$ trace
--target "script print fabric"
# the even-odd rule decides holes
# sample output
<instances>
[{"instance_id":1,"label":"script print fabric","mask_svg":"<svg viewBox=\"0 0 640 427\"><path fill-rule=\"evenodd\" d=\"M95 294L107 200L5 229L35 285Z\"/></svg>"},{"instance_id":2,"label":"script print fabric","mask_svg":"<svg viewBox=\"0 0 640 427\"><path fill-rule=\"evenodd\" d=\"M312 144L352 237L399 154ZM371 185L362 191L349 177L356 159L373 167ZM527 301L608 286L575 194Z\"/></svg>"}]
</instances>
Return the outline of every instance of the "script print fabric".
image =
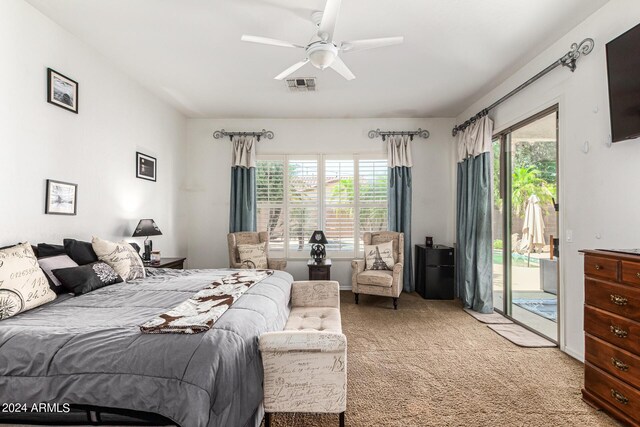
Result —
<instances>
[{"instance_id":1,"label":"script print fabric","mask_svg":"<svg viewBox=\"0 0 640 427\"><path fill-rule=\"evenodd\" d=\"M57 295L50 288L47 280L43 272L40 268L36 257L29 243L23 243L0 251L0 320L8 318L22 312L39 306L55 299Z\"/></svg>"}]
</instances>

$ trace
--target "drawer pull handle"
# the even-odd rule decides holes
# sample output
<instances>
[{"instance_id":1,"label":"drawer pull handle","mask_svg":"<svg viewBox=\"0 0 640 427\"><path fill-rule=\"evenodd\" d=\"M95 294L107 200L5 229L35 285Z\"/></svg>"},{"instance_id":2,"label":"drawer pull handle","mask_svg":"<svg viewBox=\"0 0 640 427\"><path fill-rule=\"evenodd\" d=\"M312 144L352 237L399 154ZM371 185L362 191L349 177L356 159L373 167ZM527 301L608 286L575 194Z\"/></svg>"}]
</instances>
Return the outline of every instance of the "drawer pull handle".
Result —
<instances>
[{"instance_id":1,"label":"drawer pull handle","mask_svg":"<svg viewBox=\"0 0 640 427\"><path fill-rule=\"evenodd\" d=\"M600 270L602 267L600 265L596 264L595 263L595 268L596 270Z\"/></svg>"},{"instance_id":2,"label":"drawer pull handle","mask_svg":"<svg viewBox=\"0 0 640 427\"><path fill-rule=\"evenodd\" d=\"M625 372L629 370L629 366L620 360L613 357L612 356L611 361L613 366L617 369L621 371Z\"/></svg>"},{"instance_id":3,"label":"drawer pull handle","mask_svg":"<svg viewBox=\"0 0 640 427\"><path fill-rule=\"evenodd\" d=\"M621 328L617 326L613 325L610 326L610 331L615 335L620 338L626 338L628 334L628 332Z\"/></svg>"},{"instance_id":4,"label":"drawer pull handle","mask_svg":"<svg viewBox=\"0 0 640 427\"><path fill-rule=\"evenodd\" d=\"M640 278L640 272L637 272L636 275L639 280Z\"/></svg>"},{"instance_id":5,"label":"drawer pull handle","mask_svg":"<svg viewBox=\"0 0 640 427\"><path fill-rule=\"evenodd\" d=\"M629 403L629 399L621 393L614 389L611 389L611 395L615 400L624 405L626 405Z\"/></svg>"},{"instance_id":6,"label":"drawer pull handle","mask_svg":"<svg viewBox=\"0 0 640 427\"><path fill-rule=\"evenodd\" d=\"M611 294L610 297L611 302L612 302L617 305L622 306L627 305L628 303L628 299L619 295Z\"/></svg>"}]
</instances>

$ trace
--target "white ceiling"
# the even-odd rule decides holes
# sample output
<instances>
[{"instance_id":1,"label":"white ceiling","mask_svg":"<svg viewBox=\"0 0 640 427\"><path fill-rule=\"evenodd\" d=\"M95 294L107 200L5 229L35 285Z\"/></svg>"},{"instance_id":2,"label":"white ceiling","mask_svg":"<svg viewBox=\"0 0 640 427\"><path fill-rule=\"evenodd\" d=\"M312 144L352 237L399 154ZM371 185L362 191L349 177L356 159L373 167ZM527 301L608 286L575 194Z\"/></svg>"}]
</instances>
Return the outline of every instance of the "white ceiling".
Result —
<instances>
[{"instance_id":1,"label":"white ceiling","mask_svg":"<svg viewBox=\"0 0 640 427\"><path fill-rule=\"evenodd\" d=\"M283 82L272 78L304 56L300 50L250 44L240 41L241 34L251 34L306 44L315 30L309 18L311 11L325 8L323 0L26 0L44 14L100 52L137 81L190 117L232 118L453 117L543 50L609 0L343 0L334 40L347 40L402 35L406 39L402 45L344 54L343 59L358 78L348 82L331 70L320 71L308 64L292 76L317 76L317 93L290 93Z\"/></svg>"}]
</instances>

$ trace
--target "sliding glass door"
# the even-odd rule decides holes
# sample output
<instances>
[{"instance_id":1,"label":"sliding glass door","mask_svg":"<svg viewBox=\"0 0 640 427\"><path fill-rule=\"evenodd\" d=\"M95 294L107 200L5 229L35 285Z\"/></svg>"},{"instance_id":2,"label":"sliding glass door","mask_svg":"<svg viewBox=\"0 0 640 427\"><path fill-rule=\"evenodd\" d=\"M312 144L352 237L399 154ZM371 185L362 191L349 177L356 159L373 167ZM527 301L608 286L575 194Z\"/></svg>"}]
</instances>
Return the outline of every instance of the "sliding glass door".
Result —
<instances>
[{"instance_id":1,"label":"sliding glass door","mask_svg":"<svg viewBox=\"0 0 640 427\"><path fill-rule=\"evenodd\" d=\"M552 107L496 135L493 142L494 165L493 226L493 240L494 304L497 310L521 324L555 341L558 336L558 251L553 239L558 236L557 189L558 107Z\"/></svg>"}]
</instances>

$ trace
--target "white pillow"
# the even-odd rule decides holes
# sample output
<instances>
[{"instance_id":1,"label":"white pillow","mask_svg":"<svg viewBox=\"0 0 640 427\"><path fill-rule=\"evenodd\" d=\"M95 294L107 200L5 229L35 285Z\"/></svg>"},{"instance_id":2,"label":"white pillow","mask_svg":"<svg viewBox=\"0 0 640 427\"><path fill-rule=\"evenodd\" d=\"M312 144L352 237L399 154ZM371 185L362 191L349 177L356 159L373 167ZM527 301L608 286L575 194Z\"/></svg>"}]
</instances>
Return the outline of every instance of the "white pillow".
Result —
<instances>
[{"instance_id":1,"label":"white pillow","mask_svg":"<svg viewBox=\"0 0 640 427\"><path fill-rule=\"evenodd\" d=\"M56 288L58 293L66 291L62 287L62 285L58 278L52 273L52 270L57 269L75 267L79 265L74 261L67 255L59 255L50 257L37 259L40 267Z\"/></svg>"},{"instance_id":2,"label":"white pillow","mask_svg":"<svg viewBox=\"0 0 640 427\"><path fill-rule=\"evenodd\" d=\"M376 245L364 245L365 263L365 270L392 270L395 263L393 252L393 241Z\"/></svg>"},{"instance_id":3,"label":"white pillow","mask_svg":"<svg viewBox=\"0 0 640 427\"><path fill-rule=\"evenodd\" d=\"M142 260L136 251L128 242L124 241L117 243L112 242L95 237L92 238L92 246L94 251L100 260L106 263L111 267L121 276L123 280L128 281L146 277L145 269Z\"/></svg>"},{"instance_id":4,"label":"white pillow","mask_svg":"<svg viewBox=\"0 0 640 427\"><path fill-rule=\"evenodd\" d=\"M29 243L23 243L12 247L0 250L0 320L8 318L21 312L26 311L54 300L57 294L50 289L48 282Z\"/></svg>"},{"instance_id":5,"label":"white pillow","mask_svg":"<svg viewBox=\"0 0 640 427\"><path fill-rule=\"evenodd\" d=\"M255 269L268 269L268 264L266 250L266 242L256 244L242 244L237 246L240 260L242 264L242 268Z\"/></svg>"}]
</instances>

